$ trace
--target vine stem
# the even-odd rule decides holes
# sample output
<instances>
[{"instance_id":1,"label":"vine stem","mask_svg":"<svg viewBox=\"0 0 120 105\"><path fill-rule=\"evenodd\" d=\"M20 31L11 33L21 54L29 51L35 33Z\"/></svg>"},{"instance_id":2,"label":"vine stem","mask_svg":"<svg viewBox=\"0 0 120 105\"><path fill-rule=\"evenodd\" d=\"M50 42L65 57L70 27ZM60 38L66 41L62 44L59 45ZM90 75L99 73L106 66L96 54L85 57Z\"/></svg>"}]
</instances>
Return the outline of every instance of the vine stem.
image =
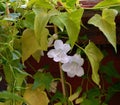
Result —
<instances>
[{"instance_id":1,"label":"vine stem","mask_svg":"<svg viewBox=\"0 0 120 105\"><path fill-rule=\"evenodd\" d=\"M63 96L66 97L66 93L65 84L65 80L63 72L61 67L61 63L59 63L60 73L61 82L62 88ZM66 105L65 103L64 105Z\"/></svg>"},{"instance_id":2,"label":"vine stem","mask_svg":"<svg viewBox=\"0 0 120 105\"><path fill-rule=\"evenodd\" d=\"M6 14L8 18L10 13L9 9L8 2L6 2Z\"/></svg>"},{"instance_id":3,"label":"vine stem","mask_svg":"<svg viewBox=\"0 0 120 105\"><path fill-rule=\"evenodd\" d=\"M62 92L64 97L66 97L66 93L65 84L65 80L63 72L61 67L61 63L59 62L60 75L62 88ZM54 25L54 31L56 35L58 32L57 26ZM66 103L63 104L66 105Z\"/></svg>"}]
</instances>

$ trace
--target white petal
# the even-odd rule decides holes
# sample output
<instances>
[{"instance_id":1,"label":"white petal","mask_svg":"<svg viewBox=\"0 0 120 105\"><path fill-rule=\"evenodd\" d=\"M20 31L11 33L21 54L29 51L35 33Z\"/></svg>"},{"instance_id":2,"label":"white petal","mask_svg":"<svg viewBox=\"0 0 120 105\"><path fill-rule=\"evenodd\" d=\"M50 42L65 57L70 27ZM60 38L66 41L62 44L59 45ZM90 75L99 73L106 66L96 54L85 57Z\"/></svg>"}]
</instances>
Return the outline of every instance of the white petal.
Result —
<instances>
[{"instance_id":1,"label":"white petal","mask_svg":"<svg viewBox=\"0 0 120 105\"><path fill-rule=\"evenodd\" d=\"M76 75L68 72L67 71L67 75L72 78Z\"/></svg>"},{"instance_id":2,"label":"white petal","mask_svg":"<svg viewBox=\"0 0 120 105\"><path fill-rule=\"evenodd\" d=\"M66 55L67 56L62 57L61 59L61 63L68 63L70 59L70 57Z\"/></svg>"},{"instance_id":3,"label":"white petal","mask_svg":"<svg viewBox=\"0 0 120 105\"><path fill-rule=\"evenodd\" d=\"M78 71L77 69L76 75L79 77L83 76L84 75L84 71L82 67L80 67Z\"/></svg>"},{"instance_id":4,"label":"white petal","mask_svg":"<svg viewBox=\"0 0 120 105\"><path fill-rule=\"evenodd\" d=\"M63 50L67 53L71 48L69 44L64 44Z\"/></svg>"},{"instance_id":5,"label":"white petal","mask_svg":"<svg viewBox=\"0 0 120 105\"><path fill-rule=\"evenodd\" d=\"M71 63L64 63L62 66L63 71L68 72L72 69L70 69Z\"/></svg>"},{"instance_id":6,"label":"white petal","mask_svg":"<svg viewBox=\"0 0 120 105\"><path fill-rule=\"evenodd\" d=\"M55 50L56 49L63 49L63 44L62 40L56 40L54 43Z\"/></svg>"},{"instance_id":7,"label":"white petal","mask_svg":"<svg viewBox=\"0 0 120 105\"><path fill-rule=\"evenodd\" d=\"M49 58L52 58L56 55L55 50L56 49L51 49L53 50L50 50L47 54Z\"/></svg>"},{"instance_id":8,"label":"white petal","mask_svg":"<svg viewBox=\"0 0 120 105\"><path fill-rule=\"evenodd\" d=\"M60 62L61 60L62 59L58 57L54 57L53 60L56 62Z\"/></svg>"},{"instance_id":9,"label":"white petal","mask_svg":"<svg viewBox=\"0 0 120 105\"><path fill-rule=\"evenodd\" d=\"M75 54L71 60L74 62L78 63L79 65L83 65L84 61L83 57L82 59L80 55L76 54Z\"/></svg>"}]
</instances>

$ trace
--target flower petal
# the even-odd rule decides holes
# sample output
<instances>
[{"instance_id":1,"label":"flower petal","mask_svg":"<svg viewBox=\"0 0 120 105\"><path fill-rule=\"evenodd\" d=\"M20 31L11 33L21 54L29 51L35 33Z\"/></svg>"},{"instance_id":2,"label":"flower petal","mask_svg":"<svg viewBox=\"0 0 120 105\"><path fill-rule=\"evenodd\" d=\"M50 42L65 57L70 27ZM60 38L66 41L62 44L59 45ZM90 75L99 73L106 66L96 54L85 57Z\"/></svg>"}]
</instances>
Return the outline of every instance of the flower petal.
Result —
<instances>
[{"instance_id":1,"label":"flower petal","mask_svg":"<svg viewBox=\"0 0 120 105\"><path fill-rule=\"evenodd\" d=\"M68 55L65 56L61 58L61 63L68 63L70 59L70 56L66 56Z\"/></svg>"},{"instance_id":2,"label":"flower petal","mask_svg":"<svg viewBox=\"0 0 120 105\"><path fill-rule=\"evenodd\" d=\"M64 47L63 48L66 53L71 49L70 45L68 44L64 44Z\"/></svg>"},{"instance_id":3,"label":"flower petal","mask_svg":"<svg viewBox=\"0 0 120 105\"><path fill-rule=\"evenodd\" d=\"M63 71L65 72L69 72L70 70L71 63L64 63L62 66Z\"/></svg>"},{"instance_id":4,"label":"flower petal","mask_svg":"<svg viewBox=\"0 0 120 105\"><path fill-rule=\"evenodd\" d=\"M51 49L53 50L50 50L47 54L49 58L52 58L56 55L55 50L56 49Z\"/></svg>"},{"instance_id":5,"label":"flower petal","mask_svg":"<svg viewBox=\"0 0 120 105\"><path fill-rule=\"evenodd\" d=\"M56 40L54 43L54 48L57 49L63 49L64 44L63 44L62 40Z\"/></svg>"},{"instance_id":6,"label":"flower petal","mask_svg":"<svg viewBox=\"0 0 120 105\"><path fill-rule=\"evenodd\" d=\"M71 58L71 61L75 62L82 66L84 62L84 61L83 57L82 59L80 55L76 54Z\"/></svg>"},{"instance_id":7,"label":"flower petal","mask_svg":"<svg viewBox=\"0 0 120 105\"><path fill-rule=\"evenodd\" d=\"M79 77L83 76L84 74L84 70L81 66L79 69L79 70L76 71L76 75Z\"/></svg>"},{"instance_id":8,"label":"flower petal","mask_svg":"<svg viewBox=\"0 0 120 105\"><path fill-rule=\"evenodd\" d=\"M68 72L67 71L67 75L72 78L76 75L75 74Z\"/></svg>"}]
</instances>

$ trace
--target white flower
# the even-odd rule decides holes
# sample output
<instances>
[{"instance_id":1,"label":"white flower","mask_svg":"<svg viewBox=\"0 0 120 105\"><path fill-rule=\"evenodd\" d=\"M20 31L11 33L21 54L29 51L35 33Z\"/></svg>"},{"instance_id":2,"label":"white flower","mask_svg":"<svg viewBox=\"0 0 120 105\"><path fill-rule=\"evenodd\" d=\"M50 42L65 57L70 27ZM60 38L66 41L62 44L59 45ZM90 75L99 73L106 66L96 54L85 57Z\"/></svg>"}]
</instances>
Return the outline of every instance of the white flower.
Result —
<instances>
[{"instance_id":1,"label":"white flower","mask_svg":"<svg viewBox=\"0 0 120 105\"><path fill-rule=\"evenodd\" d=\"M63 44L62 40L56 40L54 43L54 47L55 49L50 50L47 54L49 58L54 58L52 59L56 62L67 63L69 60L69 55L68 57L66 53L71 49L71 48L69 44Z\"/></svg>"},{"instance_id":2,"label":"white flower","mask_svg":"<svg viewBox=\"0 0 120 105\"><path fill-rule=\"evenodd\" d=\"M74 77L75 75L79 77L83 76L84 74L83 66L82 68L81 66L83 65L84 61L83 57L82 59L80 55L76 54L73 56L72 55L68 63L64 63L62 66L62 68L64 72L67 72L67 75L70 77Z\"/></svg>"}]
</instances>

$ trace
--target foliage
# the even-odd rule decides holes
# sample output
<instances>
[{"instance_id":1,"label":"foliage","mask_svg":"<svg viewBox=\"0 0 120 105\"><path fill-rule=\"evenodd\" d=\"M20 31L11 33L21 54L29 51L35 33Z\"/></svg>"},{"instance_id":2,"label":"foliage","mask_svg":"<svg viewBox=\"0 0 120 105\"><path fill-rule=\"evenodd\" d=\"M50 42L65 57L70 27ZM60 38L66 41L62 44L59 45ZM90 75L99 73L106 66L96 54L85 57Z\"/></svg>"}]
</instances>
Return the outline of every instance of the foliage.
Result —
<instances>
[{"instance_id":1,"label":"foliage","mask_svg":"<svg viewBox=\"0 0 120 105\"><path fill-rule=\"evenodd\" d=\"M103 53L100 49L94 42L90 41L86 43L79 44L80 40L79 34L82 26L85 28L82 19L83 15L86 10L92 11L97 10L101 11L101 14L96 14L88 20L88 24L94 25L94 26L99 28L99 29L107 39L110 44L114 47L115 52L117 52L116 31L116 25L115 18L118 14L120 12L118 8L115 8L120 6L120 0L104 0L93 7L89 8L84 8L80 5L79 0L1 0L0 3L0 72L3 72L4 76L5 76L6 88L5 90L0 92L0 105L48 105L48 103L55 105L72 105L76 104L87 105L107 105L110 99L114 93L120 91L120 83L117 83L105 90L102 83L100 77L112 85L112 78L120 79L120 74L114 69L113 63L109 62L105 65L101 67L101 62L104 57ZM39 68L34 74L30 74L26 69L26 63L29 58L32 57L38 62L42 61L41 60L41 56L45 55L49 50L53 48L53 43L55 48L55 49L51 51L53 55L57 58L57 62L60 67L60 76L55 77L45 68ZM66 71L68 76L72 77L76 76L71 73L75 73L80 78L84 81L85 79L93 85L93 87L89 89L84 90L82 82L76 91L72 91L72 84L68 83L64 76L62 68L64 63L59 61L59 57L65 57L69 60L65 66L65 69L70 67L74 70L68 69ZM86 74L76 71L80 68L83 70L82 66L84 61L81 57L85 55L91 67L91 72L89 75L89 67ZM56 42L57 39L61 40L63 46L61 49L61 44ZM30 85L28 79L29 78L33 79L33 81ZM70 52L66 51L68 46L71 46ZM0 82L4 78L0 74ZM80 56L72 56L74 51L76 55ZM86 36L83 36L84 40L86 40ZM72 64L74 66L66 66ZM101 76L102 73L106 76ZM103 96L106 99L102 100ZM59 89L59 85L62 87ZM66 49L62 48L65 47Z\"/></svg>"}]
</instances>

